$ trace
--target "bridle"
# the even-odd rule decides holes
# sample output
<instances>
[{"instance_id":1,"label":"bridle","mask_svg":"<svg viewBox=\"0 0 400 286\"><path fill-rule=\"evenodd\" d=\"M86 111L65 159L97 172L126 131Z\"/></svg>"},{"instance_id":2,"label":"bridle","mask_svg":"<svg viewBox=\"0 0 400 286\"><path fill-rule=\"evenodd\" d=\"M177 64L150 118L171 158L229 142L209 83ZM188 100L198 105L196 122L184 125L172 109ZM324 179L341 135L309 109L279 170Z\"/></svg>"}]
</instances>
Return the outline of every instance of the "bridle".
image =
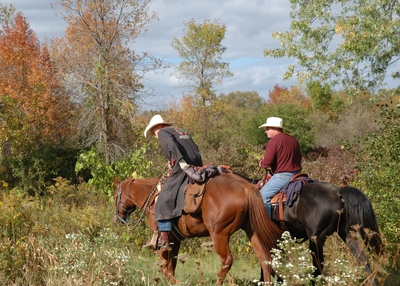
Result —
<instances>
[{"instance_id":1,"label":"bridle","mask_svg":"<svg viewBox=\"0 0 400 286\"><path fill-rule=\"evenodd\" d=\"M117 197L117 201L115 213L116 216L123 224L127 224L128 223L130 218L130 215L136 208L135 204L130 210L125 209L121 200L122 192L122 185L124 181L121 181L118 187ZM122 218L119 214L118 210L119 204L121 208L126 214L125 219Z\"/></svg>"}]
</instances>

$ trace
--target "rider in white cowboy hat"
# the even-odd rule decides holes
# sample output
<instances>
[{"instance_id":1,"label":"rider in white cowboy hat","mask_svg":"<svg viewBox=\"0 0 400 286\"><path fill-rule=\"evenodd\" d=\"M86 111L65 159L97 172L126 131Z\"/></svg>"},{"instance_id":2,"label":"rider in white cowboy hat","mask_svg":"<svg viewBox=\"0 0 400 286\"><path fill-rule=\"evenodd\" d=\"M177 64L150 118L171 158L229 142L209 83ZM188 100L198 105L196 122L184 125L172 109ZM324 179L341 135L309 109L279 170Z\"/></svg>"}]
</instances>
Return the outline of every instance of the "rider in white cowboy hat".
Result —
<instances>
[{"instance_id":1,"label":"rider in white cowboy hat","mask_svg":"<svg viewBox=\"0 0 400 286\"><path fill-rule=\"evenodd\" d=\"M171 241L172 219L182 215L183 203L183 199L184 192L178 190L189 182L189 178L196 180L201 180L194 168L196 166L203 167L202 159L198 147L190 135L183 130L173 127L170 122L165 122L161 116L157 114L152 117L144 132L144 136L148 138L154 135L159 141L164 152L172 167L172 172L164 184L158 198L155 211L155 219L158 223L158 227L160 232L160 238L158 244L159 247L169 246Z\"/></svg>"},{"instance_id":2,"label":"rider in white cowboy hat","mask_svg":"<svg viewBox=\"0 0 400 286\"><path fill-rule=\"evenodd\" d=\"M265 152L263 159L259 162L259 166L266 169L271 168L273 175L263 187L260 191L266 208L271 219L272 217L270 200L293 176L301 171L301 161L302 157L298 141L293 137L283 132L283 122L282 118L276 117L269 117L264 124L260 125L259 128L265 128L265 133L269 139L266 145Z\"/></svg>"}]
</instances>

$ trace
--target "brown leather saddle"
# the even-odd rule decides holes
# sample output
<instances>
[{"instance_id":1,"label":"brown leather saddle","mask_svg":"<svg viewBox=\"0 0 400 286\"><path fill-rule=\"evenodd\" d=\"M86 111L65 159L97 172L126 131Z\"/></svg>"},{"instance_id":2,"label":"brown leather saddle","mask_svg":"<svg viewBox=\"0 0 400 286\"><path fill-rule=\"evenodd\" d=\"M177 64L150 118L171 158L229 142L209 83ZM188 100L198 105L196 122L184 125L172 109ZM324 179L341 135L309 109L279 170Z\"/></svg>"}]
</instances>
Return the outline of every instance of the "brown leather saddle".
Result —
<instances>
[{"instance_id":1,"label":"brown leather saddle","mask_svg":"<svg viewBox=\"0 0 400 286\"><path fill-rule=\"evenodd\" d=\"M285 190L281 189L278 193L273 196L271 200L272 215L272 219L279 221L280 226L282 230L288 230L285 224L284 219L284 208L287 201L287 196ZM302 186L308 182L307 180L308 176L306 173L299 173L295 175L290 179L290 182L300 181L302 182ZM296 195L293 199L294 200L298 199Z\"/></svg>"}]
</instances>

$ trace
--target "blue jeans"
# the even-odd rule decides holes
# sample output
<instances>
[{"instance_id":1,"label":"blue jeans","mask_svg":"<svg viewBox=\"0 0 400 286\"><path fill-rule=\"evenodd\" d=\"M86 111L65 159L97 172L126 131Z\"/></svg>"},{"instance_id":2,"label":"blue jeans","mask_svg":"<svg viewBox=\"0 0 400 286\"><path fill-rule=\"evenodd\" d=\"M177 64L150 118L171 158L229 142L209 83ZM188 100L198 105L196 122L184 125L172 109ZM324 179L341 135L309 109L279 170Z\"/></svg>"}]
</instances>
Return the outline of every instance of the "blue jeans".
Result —
<instances>
[{"instance_id":1,"label":"blue jeans","mask_svg":"<svg viewBox=\"0 0 400 286\"><path fill-rule=\"evenodd\" d=\"M171 231L172 229L172 220L161 220L157 221L157 222L159 230L160 231L166 232L167 231Z\"/></svg>"},{"instance_id":2,"label":"blue jeans","mask_svg":"<svg viewBox=\"0 0 400 286\"><path fill-rule=\"evenodd\" d=\"M272 197L287 183L288 183L291 178L296 174L300 172L301 171L298 171L294 172L287 172L277 173L272 176L269 180L262 188L260 191L263 201L267 211L270 218L272 218L271 204L270 202Z\"/></svg>"}]
</instances>

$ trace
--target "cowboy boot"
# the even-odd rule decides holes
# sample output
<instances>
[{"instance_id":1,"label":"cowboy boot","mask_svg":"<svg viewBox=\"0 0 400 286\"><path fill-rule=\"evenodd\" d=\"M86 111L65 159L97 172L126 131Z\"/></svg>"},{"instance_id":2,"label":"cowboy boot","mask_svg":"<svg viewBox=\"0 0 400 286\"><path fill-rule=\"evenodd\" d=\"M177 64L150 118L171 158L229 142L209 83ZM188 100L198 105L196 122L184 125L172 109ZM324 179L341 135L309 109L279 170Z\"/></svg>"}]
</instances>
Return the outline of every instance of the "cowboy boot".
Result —
<instances>
[{"instance_id":1,"label":"cowboy boot","mask_svg":"<svg viewBox=\"0 0 400 286\"><path fill-rule=\"evenodd\" d=\"M171 241L171 235L170 231L160 231L159 234L158 245L158 249L161 248L167 248L174 244Z\"/></svg>"}]
</instances>

